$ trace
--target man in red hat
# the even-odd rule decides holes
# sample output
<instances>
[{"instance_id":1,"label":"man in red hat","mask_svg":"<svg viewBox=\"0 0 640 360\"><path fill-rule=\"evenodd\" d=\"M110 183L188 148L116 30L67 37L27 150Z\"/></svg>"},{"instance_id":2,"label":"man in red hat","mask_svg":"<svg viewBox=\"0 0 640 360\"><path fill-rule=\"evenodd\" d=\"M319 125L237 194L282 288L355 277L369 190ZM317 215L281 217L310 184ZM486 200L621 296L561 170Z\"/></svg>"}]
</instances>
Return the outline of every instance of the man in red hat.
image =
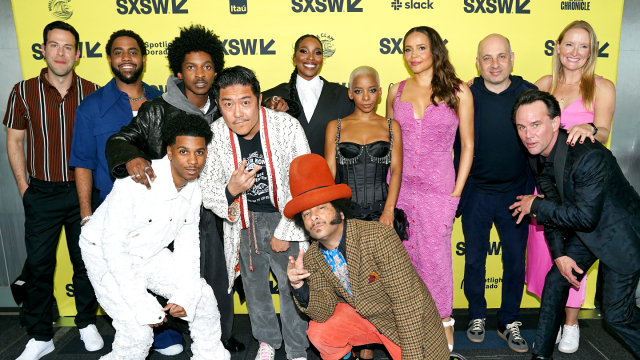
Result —
<instances>
[{"instance_id":1,"label":"man in red hat","mask_svg":"<svg viewBox=\"0 0 640 360\"><path fill-rule=\"evenodd\" d=\"M306 230L314 241L306 253L299 251L298 258L289 257L287 273L297 306L312 319L308 331L309 339L319 351L323 359L335 360L348 358L352 347L373 343L382 343L394 360L444 360L450 357L444 330L433 300L427 288L413 267L407 252L393 228L378 222L370 222L354 219L350 199L352 190L345 184L336 185L324 158L313 153L294 158L289 171L289 181L292 198L285 207L284 215Z\"/></svg>"}]
</instances>

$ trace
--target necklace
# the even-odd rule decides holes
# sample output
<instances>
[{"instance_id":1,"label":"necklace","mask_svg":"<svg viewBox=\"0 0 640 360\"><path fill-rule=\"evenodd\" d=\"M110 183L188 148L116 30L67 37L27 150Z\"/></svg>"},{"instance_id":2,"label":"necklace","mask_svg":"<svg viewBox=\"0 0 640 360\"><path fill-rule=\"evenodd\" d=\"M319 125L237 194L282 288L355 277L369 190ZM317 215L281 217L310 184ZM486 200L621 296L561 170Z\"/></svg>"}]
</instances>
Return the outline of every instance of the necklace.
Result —
<instances>
[{"instance_id":1,"label":"necklace","mask_svg":"<svg viewBox=\"0 0 640 360\"><path fill-rule=\"evenodd\" d=\"M145 98L145 96L146 90L145 92L143 88L143 93L140 97L136 98L129 97L129 100L134 102L139 101Z\"/></svg>"},{"instance_id":2,"label":"necklace","mask_svg":"<svg viewBox=\"0 0 640 360\"><path fill-rule=\"evenodd\" d=\"M181 190L189 183L187 182L185 182L182 186L178 187L176 187L176 190L180 191Z\"/></svg>"}]
</instances>

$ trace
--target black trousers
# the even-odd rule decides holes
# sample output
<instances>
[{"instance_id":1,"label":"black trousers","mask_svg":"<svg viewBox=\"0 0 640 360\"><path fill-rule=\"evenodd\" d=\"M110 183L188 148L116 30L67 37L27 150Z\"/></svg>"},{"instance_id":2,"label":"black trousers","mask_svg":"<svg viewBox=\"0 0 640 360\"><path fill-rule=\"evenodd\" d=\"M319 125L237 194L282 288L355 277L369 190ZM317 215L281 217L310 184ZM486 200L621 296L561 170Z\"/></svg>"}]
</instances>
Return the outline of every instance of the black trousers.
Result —
<instances>
[{"instance_id":1,"label":"black trousers","mask_svg":"<svg viewBox=\"0 0 640 360\"><path fill-rule=\"evenodd\" d=\"M52 322L53 284L56 261L56 252L62 227L64 226L69 253L74 272L72 279L77 313L74 321L79 329L95 323L98 304L93 288L89 280L79 247L80 219L79 203L74 182L48 182L31 178L30 184L23 197L25 216L25 240L27 257L23 272L26 277L26 295L23 307L28 336L41 342L51 340L53 333ZM94 194L93 199L99 200Z\"/></svg>"},{"instance_id":2,"label":"black trousers","mask_svg":"<svg viewBox=\"0 0 640 360\"><path fill-rule=\"evenodd\" d=\"M498 194L486 194L470 188L469 199L462 213L462 227L465 240L465 257L464 292L469 302L469 312L471 319L482 319L486 317L487 303L485 297L486 258L491 247L490 240L490 232L494 223L500 238L503 267L501 306L497 313L499 325L503 326L520 320L519 312L524 289L526 254L528 234L528 221L523 221L520 225L516 224L517 217L513 217L508 207L516 201L516 197L525 193L526 185L506 193Z\"/></svg>"},{"instance_id":3,"label":"black trousers","mask_svg":"<svg viewBox=\"0 0 640 360\"><path fill-rule=\"evenodd\" d=\"M640 271L629 274L621 274L612 270L605 264L601 262L601 270L603 274L603 309L605 321L631 348L636 355L640 357L640 312L635 303L635 293L640 277ZM545 278L545 283L542 295L539 321L533 353L537 355L548 356L552 355L558 330L563 320L563 316L571 285L563 278L555 263ZM573 259L584 272L581 276L574 272L580 282L585 273L597 259L580 240L577 236L573 236L565 245L566 255Z\"/></svg>"},{"instance_id":4,"label":"black trousers","mask_svg":"<svg viewBox=\"0 0 640 360\"><path fill-rule=\"evenodd\" d=\"M200 228L201 270L201 275L212 288L217 302L221 318L221 341L226 341L231 338L232 332L234 311L233 292L228 293L228 275L224 252L224 244L221 235L222 221L210 210L201 206L199 230Z\"/></svg>"}]
</instances>

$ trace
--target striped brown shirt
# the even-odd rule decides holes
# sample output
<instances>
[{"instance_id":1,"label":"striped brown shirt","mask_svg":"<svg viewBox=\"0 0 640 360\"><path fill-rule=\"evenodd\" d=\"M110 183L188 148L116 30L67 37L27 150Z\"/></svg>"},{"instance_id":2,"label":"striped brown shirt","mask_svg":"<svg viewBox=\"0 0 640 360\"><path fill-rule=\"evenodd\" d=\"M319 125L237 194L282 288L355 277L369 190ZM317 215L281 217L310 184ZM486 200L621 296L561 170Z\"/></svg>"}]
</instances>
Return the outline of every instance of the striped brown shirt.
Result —
<instances>
[{"instance_id":1,"label":"striped brown shirt","mask_svg":"<svg viewBox=\"0 0 640 360\"><path fill-rule=\"evenodd\" d=\"M53 182L74 181L74 172L68 167L75 117L75 111L83 99L97 89L98 85L81 78L72 70L73 78L72 83L65 96L61 96L58 90L44 78L49 69L45 67L37 77L19 82L13 88L9 98L3 124L9 128L27 131L27 148L26 165L29 175L40 180Z\"/></svg>"}]
</instances>

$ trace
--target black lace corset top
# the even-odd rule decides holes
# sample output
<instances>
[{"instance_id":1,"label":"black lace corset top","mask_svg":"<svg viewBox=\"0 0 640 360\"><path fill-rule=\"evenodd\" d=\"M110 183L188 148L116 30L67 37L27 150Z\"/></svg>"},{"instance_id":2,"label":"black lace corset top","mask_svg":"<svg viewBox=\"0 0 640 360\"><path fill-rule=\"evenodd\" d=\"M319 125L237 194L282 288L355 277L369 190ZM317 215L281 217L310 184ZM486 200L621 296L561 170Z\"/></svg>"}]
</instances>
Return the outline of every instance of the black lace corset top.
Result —
<instances>
[{"instance_id":1,"label":"black lace corset top","mask_svg":"<svg viewBox=\"0 0 640 360\"><path fill-rule=\"evenodd\" d=\"M377 141L363 145L350 142L344 142L340 143L340 118L337 122L338 129L336 137L336 183L343 183L348 185L352 191L352 196L351 200L359 205L363 208L367 208L377 202L386 200L388 193L388 185L386 180L391 161L391 156L393 141L393 136L391 128L391 120L389 120L390 141Z\"/></svg>"}]
</instances>

